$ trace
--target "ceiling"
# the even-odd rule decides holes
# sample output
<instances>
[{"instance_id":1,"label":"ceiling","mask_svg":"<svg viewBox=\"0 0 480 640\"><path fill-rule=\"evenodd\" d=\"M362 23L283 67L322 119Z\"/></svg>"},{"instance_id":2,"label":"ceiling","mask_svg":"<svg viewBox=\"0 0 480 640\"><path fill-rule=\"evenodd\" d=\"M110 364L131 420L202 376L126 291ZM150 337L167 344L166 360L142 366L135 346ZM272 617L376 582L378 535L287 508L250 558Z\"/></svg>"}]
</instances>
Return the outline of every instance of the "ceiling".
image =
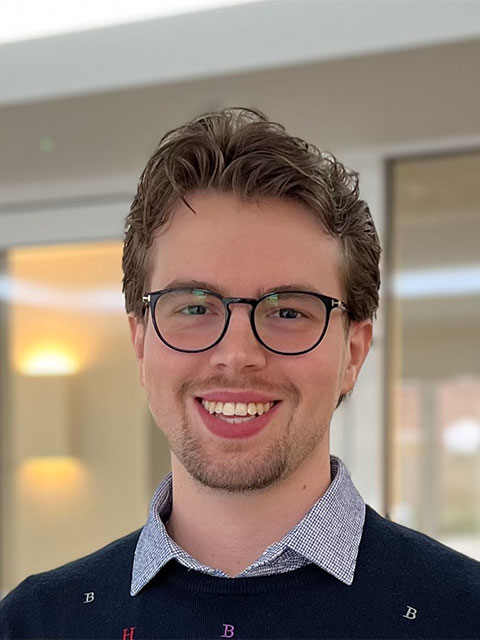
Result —
<instances>
[{"instance_id":1,"label":"ceiling","mask_svg":"<svg viewBox=\"0 0 480 640\"><path fill-rule=\"evenodd\" d=\"M17 104L54 98L157 85L188 80L230 75L306 63L464 41L480 37L480 4L475 0L317 0L253 0L247 3L233 0L215 0L213 4L227 2L230 6L184 12L185 1L176 0L177 14L104 27L4 44L0 48L0 105ZM35 20L35 12L24 11L23 26ZM1 31L8 31L8 10L2 20ZM78 6L74 16L81 18L87 8ZM97 17L102 13L102 0L98 0ZM52 18L58 19L62 11L57 11Z\"/></svg>"}]
</instances>

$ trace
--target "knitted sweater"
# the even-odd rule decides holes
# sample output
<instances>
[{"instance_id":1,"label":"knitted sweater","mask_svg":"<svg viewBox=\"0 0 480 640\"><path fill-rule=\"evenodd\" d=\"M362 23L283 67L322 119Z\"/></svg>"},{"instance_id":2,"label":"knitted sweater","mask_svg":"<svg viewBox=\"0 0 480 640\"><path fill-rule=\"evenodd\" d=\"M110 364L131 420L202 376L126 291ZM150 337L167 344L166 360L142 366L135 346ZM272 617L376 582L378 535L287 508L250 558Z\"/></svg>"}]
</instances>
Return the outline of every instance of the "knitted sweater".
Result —
<instances>
[{"instance_id":1,"label":"knitted sweater","mask_svg":"<svg viewBox=\"0 0 480 640\"><path fill-rule=\"evenodd\" d=\"M190 570L172 559L135 597L129 593L134 552L139 533L135 532L86 557L54 570L27 578L0 603L0 638L115 638L121 640L138 640L148 638L256 639L265 638L480 638L480 563L448 548L426 536L385 519L367 505L366 517L353 584L348 586L313 564L286 573L265 577L221 578Z\"/></svg>"}]
</instances>

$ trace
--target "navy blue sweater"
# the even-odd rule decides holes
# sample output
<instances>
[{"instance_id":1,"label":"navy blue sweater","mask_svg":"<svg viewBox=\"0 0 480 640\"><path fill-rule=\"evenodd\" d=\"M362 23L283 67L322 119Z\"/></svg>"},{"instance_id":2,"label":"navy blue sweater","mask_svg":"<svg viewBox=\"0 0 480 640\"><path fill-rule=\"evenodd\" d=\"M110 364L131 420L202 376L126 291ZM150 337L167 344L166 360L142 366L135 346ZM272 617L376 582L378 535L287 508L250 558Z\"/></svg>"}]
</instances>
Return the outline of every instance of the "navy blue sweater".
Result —
<instances>
[{"instance_id":1,"label":"navy blue sweater","mask_svg":"<svg viewBox=\"0 0 480 640\"><path fill-rule=\"evenodd\" d=\"M30 577L23 582L0 603L0 638L115 638L121 640L138 640L148 638L256 639L265 638L480 638L480 563L448 548L426 536L389 521L367 506L366 519L353 584L348 586L313 564L285 573L267 577L221 578L190 570L173 560L134 597L129 594L133 557L139 530L86 557L49 572Z\"/></svg>"}]
</instances>

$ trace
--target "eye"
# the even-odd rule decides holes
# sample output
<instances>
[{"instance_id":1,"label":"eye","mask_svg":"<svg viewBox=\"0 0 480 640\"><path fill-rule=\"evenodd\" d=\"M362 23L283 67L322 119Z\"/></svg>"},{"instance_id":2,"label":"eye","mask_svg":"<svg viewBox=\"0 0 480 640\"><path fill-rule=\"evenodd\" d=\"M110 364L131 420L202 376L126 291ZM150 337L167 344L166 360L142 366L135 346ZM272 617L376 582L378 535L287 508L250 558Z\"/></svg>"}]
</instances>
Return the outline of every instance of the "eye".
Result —
<instances>
[{"instance_id":1,"label":"eye","mask_svg":"<svg viewBox=\"0 0 480 640\"><path fill-rule=\"evenodd\" d=\"M293 307L279 307L273 310L269 314L268 312L268 317L275 317L281 320L298 320L312 318L309 314L298 310Z\"/></svg>"},{"instance_id":2,"label":"eye","mask_svg":"<svg viewBox=\"0 0 480 640\"><path fill-rule=\"evenodd\" d=\"M204 315L208 312L208 308L202 305L191 305L182 308L178 311L186 315Z\"/></svg>"},{"instance_id":3,"label":"eye","mask_svg":"<svg viewBox=\"0 0 480 640\"><path fill-rule=\"evenodd\" d=\"M278 313L279 319L285 319L294 320L299 318L297 317L307 317L303 313L293 308L279 308L273 313Z\"/></svg>"}]
</instances>

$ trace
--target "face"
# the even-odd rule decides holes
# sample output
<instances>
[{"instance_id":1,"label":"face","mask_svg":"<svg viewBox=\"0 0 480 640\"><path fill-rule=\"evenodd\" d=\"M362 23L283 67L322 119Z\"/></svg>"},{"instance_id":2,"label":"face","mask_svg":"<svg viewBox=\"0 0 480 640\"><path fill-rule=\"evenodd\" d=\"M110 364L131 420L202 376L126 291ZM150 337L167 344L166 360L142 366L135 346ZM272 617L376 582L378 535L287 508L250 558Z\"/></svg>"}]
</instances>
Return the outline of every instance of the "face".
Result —
<instances>
[{"instance_id":1,"label":"face","mask_svg":"<svg viewBox=\"0 0 480 640\"><path fill-rule=\"evenodd\" d=\"M222 341L208 351L197 353L177 352L164 345L156 334L150 317L145 325L135 318L128 318L140 373L140 380L146 391L149 406L156 423L166 436L172 452L172 467L186 473L204 487L231 492L259 491L285 480L316 458L324 460L329 448L328 428L340 395L351 390L370 345L371 325L370 321L352 325L347 335L341 311L337 309L332 312L326 336L314 350L300 356L284 356L270 352L258 343L251 329L249 305L234 304L228 330ZM246 204L230 194L199 192L188 197L196 215L183 204L178 206L168 227L157 234L151 249L150 274L147 292L168 288L173 282L194 280L208 283L225 296L256 298L281 286L299 283L311 291L345 300L339 277L340 254L338 241L323 232L311 212L300 204L273 199ZM201 414L198 398L210 397L212 390L234 392L255 392L279 401L265 428L248 437L234 438L219 436L207 428Z\"/></svg>"}]
</instances>

